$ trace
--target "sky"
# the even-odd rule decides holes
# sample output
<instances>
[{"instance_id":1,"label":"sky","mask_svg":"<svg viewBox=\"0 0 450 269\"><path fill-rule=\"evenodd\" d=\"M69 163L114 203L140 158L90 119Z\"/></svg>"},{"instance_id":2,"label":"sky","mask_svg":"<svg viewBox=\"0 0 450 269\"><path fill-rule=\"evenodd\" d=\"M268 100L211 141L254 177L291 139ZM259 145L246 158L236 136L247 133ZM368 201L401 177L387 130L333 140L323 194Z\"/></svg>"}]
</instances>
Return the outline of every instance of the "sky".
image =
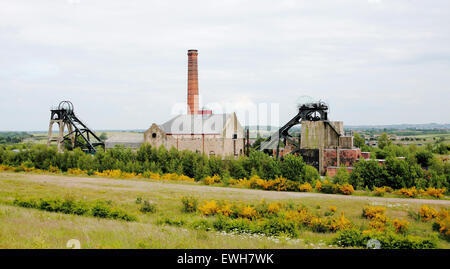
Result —
<instances>
[{"instance_id":1,"label":"sky","mask_svg":"<svg viewBox=\"0 0 450 269\"><path fill-rule=\"evenodd\" d=\"M202 106L212 108L216 113L237 111L241 124L284 124L296 114L296 105L307 100L324 100L330 106L329 119L343 121L345 125L397 124L404 123L450 123L450 0L362 0L268 1L204 0L177 1L51 0L0 0L0 130L35 131L48 129L51 108L63 100L71 100L79 117L92 129L147 129L153 123L162 124L185 108L187 89L187 49L198 49L199 87ZM257 116L242 111L261 111Z\"/></svg>"}]
</instances>

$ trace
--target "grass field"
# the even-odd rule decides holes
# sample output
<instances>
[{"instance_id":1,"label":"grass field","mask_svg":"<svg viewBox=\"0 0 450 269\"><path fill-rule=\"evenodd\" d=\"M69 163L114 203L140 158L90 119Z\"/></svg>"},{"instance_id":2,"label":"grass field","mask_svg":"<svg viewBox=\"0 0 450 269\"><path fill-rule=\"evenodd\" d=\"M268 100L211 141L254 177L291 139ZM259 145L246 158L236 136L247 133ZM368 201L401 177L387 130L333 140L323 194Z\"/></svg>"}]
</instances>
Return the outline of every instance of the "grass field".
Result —
<instances>
[{"instance_id":1,"label":"grass field","mask_svg":"<svg viewBox=\"0 0 450 269\"><path fill-rule=\"evenodd\" d=\"M150 180L127 180L100 178L13 173L0 173L0 248L65 248L69 239L79 239L82 248L301 248L334 248L329 244L335 233L317 233L307 230L302 231L299 237L294 239L246 234L227 234L222 232L198 230L186 225L174 226L163 223L190 223L195 220L206 218L197 214L182 213L180 200L182 196L193 195L201 201L212 199L233 201L246 203L257 202L262 200L301 204L320 214L325 213L329 206L337 206L337 213L343 212L350 221L359 226L367 226L369 221L361 217L362 208L369 204L384 205L387 209L386 216L393 218L400 218L409 220L411 234L421 236L437 236L437 232L432 231L431 224L414 220L407 211L417 211L422 204L428 204L437 209L448 208L450 202L446 200L427 200L330 195L314 193L293 193L204 186L193 183L165 182ZM138 217L138 222L128 222L120 220L112 220L50 212L13 206L12 202L16 197L37 198L62 198L69 197L89 201L98 199L111 200L113 204ZM149 214L141 213L135 201L138 196L157 204L157 212ZM450 248L450 243L442 239L438 239L438 248Z\"/></svg>"}]
</instances>

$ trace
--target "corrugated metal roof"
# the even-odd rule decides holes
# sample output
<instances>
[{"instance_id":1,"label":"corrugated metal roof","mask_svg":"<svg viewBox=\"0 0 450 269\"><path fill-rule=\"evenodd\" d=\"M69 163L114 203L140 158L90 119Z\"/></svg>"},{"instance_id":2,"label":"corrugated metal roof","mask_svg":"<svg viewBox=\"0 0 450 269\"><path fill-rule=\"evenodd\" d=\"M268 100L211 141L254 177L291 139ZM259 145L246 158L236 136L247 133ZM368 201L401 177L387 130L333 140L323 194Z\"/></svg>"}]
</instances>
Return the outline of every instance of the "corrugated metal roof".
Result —
<instances>
[{"instance_id":1,"label":"corrugated metal roof","mask_svg":"<svg viewBox=\"0 0 450 269\"><path fill-rule=\"evenodd\" d=\"M113 135L105 141L106 143L111 142L143 142L144 140L143 134L142 133L130 134L132 133L128 133L124 134L115 134Z\"/></svg>"},{"instance_id":2,"label":"corrugated metal roof","mask_svg":"<svg viewBox=\"0 0 450 269\"><path fill-rule=\"evenodd\" d=\"M192 115L188 114L186 115L178 115L160 126L161 129L168 134L221 134L224 128L226 121L231 114L223 114L201 115Z\"/></svg>"}]
</instances>

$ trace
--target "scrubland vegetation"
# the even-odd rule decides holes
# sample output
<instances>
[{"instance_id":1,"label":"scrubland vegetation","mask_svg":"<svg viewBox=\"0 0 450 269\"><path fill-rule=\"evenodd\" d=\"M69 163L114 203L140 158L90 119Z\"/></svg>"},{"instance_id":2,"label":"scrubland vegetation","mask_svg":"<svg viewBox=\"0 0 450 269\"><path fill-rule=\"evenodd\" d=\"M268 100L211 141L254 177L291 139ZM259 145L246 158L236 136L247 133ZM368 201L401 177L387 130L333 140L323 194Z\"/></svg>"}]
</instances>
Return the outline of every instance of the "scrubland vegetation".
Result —
<instances>
[{"instance_id":1,"label":"scrubland vegetation","mask_svg":"<svg viewBox=\"0 0 450 269\"><path fill-rule=\"evenodd\" d=\"M188 151L167 150L163 147L155 148L144 144L136 151L119 147L92 155L86 154L79 149L58 153L55 148L42 145L0 145L0 171L20 173L0 174L0 218L2 222L0 233L0 247L64 247L64 241L74 237L80 237L85 247L128 248L209 248L268 248L302 248L367 247L368 239L377 239L383 248L449 248L449 210L445 203L436 206L404 203L378 205L360 200L353 201L326 195L305 197L301 200L280 198L263 199L268 192L241 190L246 188L273 191L312 192L330 194L439 199L447 199L450 182L450 164L446 159L436 155L426 147L392 145L387 142L376 149L373 158L382 156L387 159L382 165L375 159L358 161L350 174L345 167L340 168L335 176L321 178L315 168L306 164L300 156L288 155L280 162L259 151L252 151L249 157L230 158L210 157ZM81 175L92 180L92 185L71 186L67 179ZM46 179L38 182L27 180L27 175L19 172L27 172ZM198 189L197 185L234 188L218 192L216 188ZM60 181L46 182L49 173L61 177ZM146 190L126 189L137 183ZM154 185L159 182L177 182L181 184ZM130 183L119 188L117 181ZM55 224L48 226L48 219L54 220ZM34 243L29 243L24 236L29 236ZM24 234L20 235L19 227Z\"/></svg>"}]
</instances>

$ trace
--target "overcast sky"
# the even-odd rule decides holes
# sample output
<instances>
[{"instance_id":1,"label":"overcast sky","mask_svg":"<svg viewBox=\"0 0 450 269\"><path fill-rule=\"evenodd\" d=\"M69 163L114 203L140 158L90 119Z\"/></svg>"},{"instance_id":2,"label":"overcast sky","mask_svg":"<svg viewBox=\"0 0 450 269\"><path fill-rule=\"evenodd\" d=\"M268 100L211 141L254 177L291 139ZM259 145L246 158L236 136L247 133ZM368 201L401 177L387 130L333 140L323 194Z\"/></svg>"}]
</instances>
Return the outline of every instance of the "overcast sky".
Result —
<instances>
[{"instance_id":1,"label":"overcast sky","mask_svg":"<svg viewBox=\"0 0 450 269\"><path fill-rule=\"evenodd\" d=\"M63 100L72 100L76 112L92 129L147 129L153 122L162 123L173 117L175 106L186 102L187 75L187 49L199 49L199 87L202 103L211 107L220 104L233 104L237 109L259 104L278 104L281 125L295 115L295 104L305 96L327 101L330 106L330 119L344 121L345 125L450 122L450 0L396 0L232 1L194 1L32 0L0 0L0 130L47 130L50 115L49 108Z\"/></svg>"}]
</instances>

